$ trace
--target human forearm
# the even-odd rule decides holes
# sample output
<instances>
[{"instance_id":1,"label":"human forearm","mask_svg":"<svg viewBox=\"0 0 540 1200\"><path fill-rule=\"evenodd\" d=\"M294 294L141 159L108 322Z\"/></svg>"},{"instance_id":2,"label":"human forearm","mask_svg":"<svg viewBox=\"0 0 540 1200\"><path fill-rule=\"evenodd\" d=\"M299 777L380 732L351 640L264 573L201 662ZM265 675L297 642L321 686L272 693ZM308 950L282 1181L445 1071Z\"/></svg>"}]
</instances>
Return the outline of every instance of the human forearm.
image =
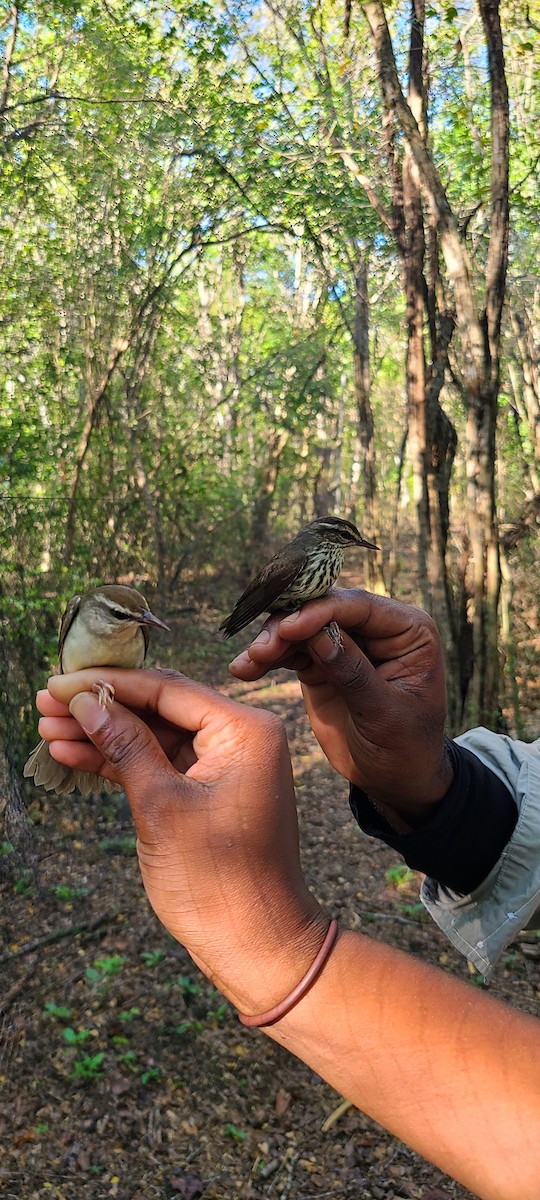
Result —
<instances>
[{"instance_id":1,"label":"human forearm","mask_svg":"<svg viewBox=\"0 0 540 1200\"><path fill-rule=\"evenodd\" d=\"M275 717L243 707L171 672L130 672L107 669L107 679L116 689L116 701L104 710L88 692L96 672L54 677L40 700L45 735L57 760L120 782L128 794L137 831L139 861L146 891L158 917L241 1012L250 1015L266 1011L285 998L304 975L320 947L327 922L302 878L298 855L298 836L290 762L282 727ZM488 1200L536 1200L540 1190L540 1151L536 1143L540 1117L540 1026L402 954L357 935L344 932L308 994L268 1031L366 1112Z\"/></svg>"},{"instance_id":2,"label":"human forearm","mask_svg":"<svg viewBox=\"0 0 540 1200\"><path fill-rule=\"evenodd\" d=\"M540 1030L536 1022L453 979L371 939L349 932L343 933L315 986L294 1010L266 1032L308 1064L342 1094L424 1156L487 1200L537 1200L540 1190L540 1149L537 1136L540 1119Z\"/></svg>"}]
</instances>

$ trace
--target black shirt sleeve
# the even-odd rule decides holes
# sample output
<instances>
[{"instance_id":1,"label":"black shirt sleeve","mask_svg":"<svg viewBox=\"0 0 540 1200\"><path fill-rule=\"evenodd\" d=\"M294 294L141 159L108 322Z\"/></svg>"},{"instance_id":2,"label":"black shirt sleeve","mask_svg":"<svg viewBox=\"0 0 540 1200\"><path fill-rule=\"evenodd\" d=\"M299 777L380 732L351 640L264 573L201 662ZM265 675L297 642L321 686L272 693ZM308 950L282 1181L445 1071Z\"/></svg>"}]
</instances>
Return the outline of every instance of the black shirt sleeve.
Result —
<instances>
[{"instance_id":1,"label":"black shirt sleeve","mask_svg":"<svg viewBox=\"0 0 540 1200\"><path fill-rule=\"evenodd\" d=\"M483 882L497 862L514 829L518 814L516 803L506 786L474 753L448 739L447 745L454 770L454 779L447 793L428 817L407 834L397 834L364 791L351 784L349 800L353 815L364 832L383 841L399 853L411 869L420 871L434 879L444 887L460 895L469 895Z\"/></svg>"}]
</instances>

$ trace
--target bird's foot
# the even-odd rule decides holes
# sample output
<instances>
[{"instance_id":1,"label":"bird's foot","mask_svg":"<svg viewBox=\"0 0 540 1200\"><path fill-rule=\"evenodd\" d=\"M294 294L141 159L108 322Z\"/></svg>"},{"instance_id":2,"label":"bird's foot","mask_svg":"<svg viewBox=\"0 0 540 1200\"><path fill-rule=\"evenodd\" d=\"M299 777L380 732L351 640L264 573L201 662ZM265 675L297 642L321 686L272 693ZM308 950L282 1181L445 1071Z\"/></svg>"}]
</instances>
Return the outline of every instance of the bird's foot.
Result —
<instances>
[{"instance_id":1,"label":"bird's foot","mask_svg":"<svg viewBox=\"0 0 540 1200\"><path fill-rule=\"evenodd\" d=\"M97 694L100 705L105 708L109 706L113 703L115 696L115 688L111 683L101 680L96 680L92 686L91 690Z\"/></svg>"},{"instance_id":2,"label":"bird's foot","mask_svg":"<svg viewBox=\"0 0 540 1200\"><path fill-rule=\"evenodd\" d=\"M324 630L328 635L333 643L341 650L344 650L343 642L339 625L334 620L327 625L324 626Z\"/></svg>"}]
</instances>

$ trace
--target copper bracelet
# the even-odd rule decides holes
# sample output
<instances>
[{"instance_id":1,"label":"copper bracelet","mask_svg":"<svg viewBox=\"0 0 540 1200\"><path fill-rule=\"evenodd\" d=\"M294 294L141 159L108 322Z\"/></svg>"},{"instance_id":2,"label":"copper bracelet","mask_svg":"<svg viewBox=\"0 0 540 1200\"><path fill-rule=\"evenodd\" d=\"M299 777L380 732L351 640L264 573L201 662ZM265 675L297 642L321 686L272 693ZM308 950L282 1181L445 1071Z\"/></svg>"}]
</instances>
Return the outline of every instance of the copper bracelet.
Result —
<instances>
[{"instance_id":1,"label":"copper bracelet","mask_svg":"<svg viewBox=\"0 0 540 1200\"><path fill-rule=\"evenodd\" d=\"M319 975L329 956L336 940L338 932L338 924L336 919L332 919L321 947L314 961L304 976L292 991L278 1004L264 1013L251 1016L239 1013L239 1019L242 1024L248 1027L258 1027L270 1025L276 1022L291 1010L307 993Z\"/></svg>"}]
</instances>

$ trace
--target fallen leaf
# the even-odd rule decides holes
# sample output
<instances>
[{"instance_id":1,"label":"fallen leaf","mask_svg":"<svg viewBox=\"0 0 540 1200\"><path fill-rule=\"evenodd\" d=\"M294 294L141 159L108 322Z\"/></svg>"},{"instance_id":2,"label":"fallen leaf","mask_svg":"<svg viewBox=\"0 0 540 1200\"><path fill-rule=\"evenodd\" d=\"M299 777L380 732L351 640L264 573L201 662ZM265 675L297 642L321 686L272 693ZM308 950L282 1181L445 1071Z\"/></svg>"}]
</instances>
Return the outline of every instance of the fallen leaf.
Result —
<instances>
[{"instance_id":1,"label":"fallen leaf","mask_svg":"<svg viewBox=\"0 0 540 1200\"><path fill-rule=\"evenodd\" d=\"M36 1137L36 1132L32 1129L27 1129L15 1134L12 1140L12 1144L15 1146L34 1141Z\"/></svg>"},{"instance_id":2,"label":"fallen leaf","mask_svg":"<svg viewBox=\"0 0 540 1200\"><path fill-rule=\"evenodd\" d=\"M191 1172L182 1172L170 1180L171 1186L182 1200L197 1200L197 1198L202 1196L205 1188L204 1182L196 1175Z\"/></svg>"},{"instance_id":3,"label":"fallen leaf","mask_svg":"<svg viewBox=\"0 0 540 1200\"><path fill-rule=\"evenodd\" d=\"M292 1098L291 1094L283 1088L280 1088L277 1093L275 1099L275 1111L278 1116L284 1115L290 1105Z\"/></svg>"}]
</instances>

